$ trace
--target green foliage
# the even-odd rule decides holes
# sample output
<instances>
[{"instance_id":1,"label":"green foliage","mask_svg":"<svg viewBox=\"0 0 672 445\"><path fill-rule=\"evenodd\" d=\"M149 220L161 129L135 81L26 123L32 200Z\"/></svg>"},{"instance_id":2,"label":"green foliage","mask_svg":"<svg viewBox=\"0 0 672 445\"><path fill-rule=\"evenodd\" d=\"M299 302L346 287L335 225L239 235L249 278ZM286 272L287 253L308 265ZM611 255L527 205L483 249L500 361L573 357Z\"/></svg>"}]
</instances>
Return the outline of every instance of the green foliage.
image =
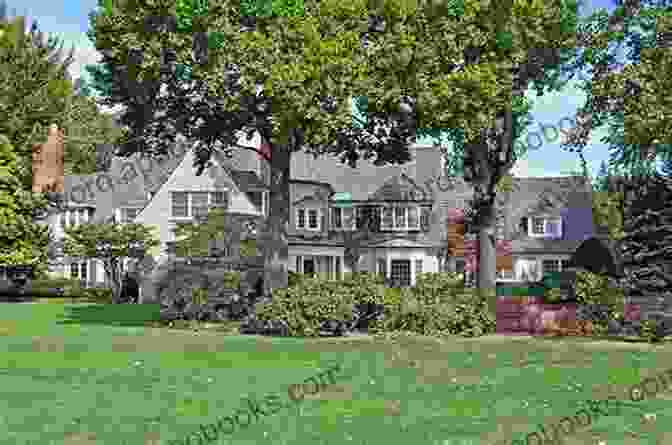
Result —
<instances>
[{"instance_id":1,"label":"green foliage","mask_svg":"<svg viewBox=\"0 0 672 445\"><path fill-rule=\"evenodd\" d=\"M203 305L207 304L208 298L208 291L207 289L197 288L193 288L192 291L192 303L196 305Z\"/></svg>"},{"instance_id":2,"label":"green foliage","mask_svg":"<svg viewBox=\"0 0 672 445\"><path fill-rule=\"evenodd\" d=\"M609 228L609 239L618 240L622 239L625 235L623 223L623 214L622 210L623 200L623 194L619 192L599 191L594 191L592 194L593 224Z\"/></svg>"},{"instance_id":3,"label":"green foliage","mask_svg":"<svg viewBox=\"0 0 672 445\"><path fill-rule=\"evenodd\" d=\"M587 135L602 126L608 124L608 134L600 140L609 145L611 166L631 175L647 176L653 173L656 167L654 160L641 156L641 148L654 144L659 159L672 159L672 147L669 120L666 116L668 108L661 99L669 91L670 77L666 68L672 60L668 52L656 42L657 32L669 30L670 22L669 12L654 1L642 0L639 14L622 19L623 31L609 32L608 25L618 17L623 18L624 9L621 5L610 14L604 9L598 10L582 21L577 32L590 37L590 51L584 51L578 59L577 67L581 69L591 63L603 63L608 67L606 76L600 80L587 79L582 87L587 94L587 102L581 111L587 111L592 118L583 125L582 134ZM616 55L624 49L628 50L626 54L634 63L623 66L619 64L620 58ZM607 97L624 97L623 105L613 106L603 99ZM633 84L638 86L641 92L625 91ZM582 139L581 144L586 144L588 140Z\"/></svg>"},{"instance_id":4,"label":"green foliage","mask_svg":"<svg viewBox=\"0 0 672 445\"><path fill-rule=\"evenodd\" d=\"M465 288L458 274L445 273L437 274L420 274L416 288L384 288L382 277L376 274L360 272L346 275L342 281L335 281L314 277L292 278L292 285L285 289L274 290L272 302L257 304L256 315L260 320L281 320L287 323L291 336L317 336L323 321L335 320L350 325L355 320L357 307L368 303L383 308L382 317L373 321L369 328L371 333L384 333L408 331L423 335L459 335L469 337L483 335L494 331L495 319L488 310L486 299L474 295L473 290Z\"/></svg>"},{"instance_id":5,"label":"green foliage","mask_svg":"<svg viewBox=\"0 0 672 445\"><path fill-rule=\"evenodd\" d=\"M106 275L110 281L115 301L121 294L122 262L123 258L138 258L138 255L143 255L160 245L160 241L152 228L137 224L95 223L97 224L83 224L65 229L65 236L63 244L63 250L65 255L72 257L100 259L103 263ZM133 251L140 244L144 245L145 253Z\"/></svg>"},{"instance_id":6,"label":"green foliage","mask_svg":"<svg viewBox=\"0 0 672 445\"><path fill-rule=\"evenodd\" d=\"M608 305L611 311L623 312L624 306L624 294L623 289L611 285L608 278L591 272L583 271L579 271L577 274L575 291L579 304L595 304Z\"/></svg>"},{"instance_id":7,"label":"green foliage","mask_svg":"<svg viewBox=\"0 0 672 445\"><path fill-rule=\"evenodd\" d=\"M241 280L241 276L240 272L234 271L225 271L223 275L224 287L232 289L238 289L240 285Z\"/></svg>"},{"instance_id":8,"label":"green foliage","mask_svg":"<svg viewBox=\"0 0 672 445\"><path fill-rule=\"evenodd\" d=\"M290 336L301 336L314 337L318 336L322 323L329 320L342 321L351 324L354 320L354 311L356 302L353 292L343 291L341 283L334 281L329 281L316 277L309 277L299 282L297 286L274 290L272 301L268 303L260 303L255 306L255 314L259 320L281 320L287 324Z\"/></svg>"},{"instance_id":9,"label":"green foliage","mask_svg":"<svg viewBox=\"0 0 672 445\"><path fill-rule=\"evenodd\" d=\"M24 189L18 176L19 164L17 155L9 139L0 133L0 264L31 264L36 266L36 274L40 274L45 267L47 261L46 248L48 241L48 229L33 222L33 211L44 206L46 202L40 194L36 194Z\"/></svg>"},{"instance_id":10,"label":"green foliage","mask_svg":"<svg viewBox=\"0 0 672 445\"><path fill-rule=\"evenodd\" d=\"M178 225L175 231L177 256L185 257L219 256L216 252L218 248L226 248L237 251L233 256L250 257L258 255L257 240L247 237L245 226L246 216L233 215L222 209L214 209L209 212L207 219L202 223L187 223Z\"/></svg>"},{"instance_id":11,"label":"green foliage","mask_svg":"<svg viewBox=\"0 0 672 445\"><path fill-rule=\"evenodd\" d=\"M467 337L480 336L494 331L496 323L494 316L488 310L487 299L479 296L475 290L465 288L458 274L446 273L429 273L420 275L415 288L391 289L384 291L384 316L373 324L372 332L383 333L409 331L424 335L458 335Z\"/></svg>"}]
</instances>

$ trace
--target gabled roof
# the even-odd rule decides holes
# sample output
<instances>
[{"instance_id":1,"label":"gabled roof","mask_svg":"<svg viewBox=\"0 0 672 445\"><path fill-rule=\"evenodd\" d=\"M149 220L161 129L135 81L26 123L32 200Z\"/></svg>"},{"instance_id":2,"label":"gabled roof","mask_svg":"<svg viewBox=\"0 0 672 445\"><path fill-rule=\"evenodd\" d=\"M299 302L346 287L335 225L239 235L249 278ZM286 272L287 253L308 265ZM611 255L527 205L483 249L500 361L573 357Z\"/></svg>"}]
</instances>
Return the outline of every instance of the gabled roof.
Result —
<instances>
[{"instance_id":1,"label":"gabled roof","mask_svg":"<svg viewBox=\"0 0 672 445\"><path fill-rule=\"evenodd\" d=\"M415 183L415 182L403 172L399 175L395 175L390 178L368 198L371 201L423 201L429 199L426 192Z\"/></svg>"}]
</instances>

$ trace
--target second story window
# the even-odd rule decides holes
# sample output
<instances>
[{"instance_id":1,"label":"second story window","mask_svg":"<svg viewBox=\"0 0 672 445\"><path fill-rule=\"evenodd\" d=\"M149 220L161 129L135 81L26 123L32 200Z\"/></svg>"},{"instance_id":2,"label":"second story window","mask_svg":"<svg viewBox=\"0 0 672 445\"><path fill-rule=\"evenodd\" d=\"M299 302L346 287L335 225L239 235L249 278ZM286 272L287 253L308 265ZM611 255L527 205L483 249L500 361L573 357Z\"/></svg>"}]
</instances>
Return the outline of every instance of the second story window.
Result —
<instances>
[{"instance_id":1,"label":"second story window","mask_svg":"<svg viewBox=\"0 0 672 445\"><path fill-rule=\"evenodd\" d=\"M306 210L304 209L298 209L297 212L297 228L305 228L305 224L306 214L305 216Z\"/></svg>"},{"instance_id":2,"label":"second story window","mask_svg":"<svg viewBox=\"0 0 672 445\"><path fill-rule=\"evenodd\" d=\"M171 216L181 218L207 216L211 207L228 208L228 194L224 191L215 191L213 192L171 192Z\"/></svg>"},{"instance_id":3,"label":"second story window","mask_svg":"<svg viewBox=\"0 0 672 445\"><path fill-rule=\"evenodd\" d=\"M420 225L420 217L418 207L407 207L397 206L395 207L385 207L381 209L381 229L386 230L412 230L419 229Z\"/></svg>"},{"instance_id":4,"label":"second story window","mask_svg":"<svg viewBox=\"0 0 672 445\"><path fill-rule=\"evenodd\" d=\"M191 215L194 217L207 217L208 211L208 192L192 192L191 195Z\"/></svg>"},{"instance_id":5,"label":"second story window","mask_svg":"<svg viewBox=\"0 0 672 445\"><path fill-rule=\"evenodd\" d=\"M188 217L188 194L185 192L172 192L172 217Z\"/></svg>"},{"instance_id":6,"label":"second story window","mask_svg":"<svg viewBox=\"0 0 672 445\"><path fill-rule=\"evenodd\" d=\"M331 227L335 229L339 229L342 228L342 208L332 208L331 211Z\"/></svg>"},{"instance_id":7,"label":"second story window","mask_svg":"<svg viewBox=\"0 0 672 445\"><path fill-rule=\"evenodd\" d=\"M308 212L308 228L311 229L319 229L319 217L317 209L309 209Z\"/></svg>"},{"instance_id":8,"label":"second story window","mask_svg":"<svg viewBox=\"0 0 672 445\"><path fill-rule=\"evenodd\" d=\"M544 218L538 218L534 217L533 220L532 228L533 234L537 235L541 235L545 234L545 222Z\"/></svg>"},{"instance_id":9,"label":"second story window","mask_svg":"<svg viewBox=\"0 0 672 445\"><path fill-rule=\"evenodd\" d=\"M562 236L562 222L561 218L553 217L532 217L528 218L522 218L520 228L525 234L527 228L527 235L534 237L556 237L558 238Z\"/></svg>"}]
</instances>

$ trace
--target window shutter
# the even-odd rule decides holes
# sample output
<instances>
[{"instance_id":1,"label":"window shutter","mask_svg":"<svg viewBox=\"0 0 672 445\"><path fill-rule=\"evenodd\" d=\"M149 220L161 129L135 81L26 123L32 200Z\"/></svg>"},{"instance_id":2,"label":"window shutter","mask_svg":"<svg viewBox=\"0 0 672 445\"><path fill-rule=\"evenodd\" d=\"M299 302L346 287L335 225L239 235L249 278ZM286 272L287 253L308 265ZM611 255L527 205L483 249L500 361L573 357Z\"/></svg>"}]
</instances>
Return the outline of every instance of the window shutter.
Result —
<instances>
[{"instance_id":1,"label":"window shutter","mask_svg":"<svg viewBox=\"0 0 672 445\"><path fill-rule=\"evenodd\" d=\"M320 221L319 225L320 224L318 228L323 231L326 226L326 217L324 214L323 210L319 210L318 215L319 213Z\"/></svg>"},{"instance_id":2,"label":"window shutter","mask_svg":"<svg viewBox=\"0 0 672 445\"><path fill-rule=\"evenodd\" d=\"M557 224L556 227L556 236L559 240L560 239L563 237L563 230L564 218L558 218Z\"/></svg>"}]
</instances>

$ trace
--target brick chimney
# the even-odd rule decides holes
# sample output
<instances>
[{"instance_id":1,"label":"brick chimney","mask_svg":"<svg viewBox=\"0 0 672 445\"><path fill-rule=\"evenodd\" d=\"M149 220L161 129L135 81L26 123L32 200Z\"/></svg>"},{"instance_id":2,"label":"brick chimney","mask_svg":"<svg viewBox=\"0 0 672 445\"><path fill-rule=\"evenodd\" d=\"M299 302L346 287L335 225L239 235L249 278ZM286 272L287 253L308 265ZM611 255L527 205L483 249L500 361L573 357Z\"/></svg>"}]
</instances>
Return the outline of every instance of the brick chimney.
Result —
<instances>
[{"instance_id":1,"label":"brick chimney","mask_svg":"<svg viewBox=\"0 0 672 445\"><path fill-rule=\"evenodd\" d=\"M33 182L32 192L51 192L64 193L64 136L56 124L51 124L46 143L33 146L33 160L32 164Z\"/></svg>"}]
</instances>

